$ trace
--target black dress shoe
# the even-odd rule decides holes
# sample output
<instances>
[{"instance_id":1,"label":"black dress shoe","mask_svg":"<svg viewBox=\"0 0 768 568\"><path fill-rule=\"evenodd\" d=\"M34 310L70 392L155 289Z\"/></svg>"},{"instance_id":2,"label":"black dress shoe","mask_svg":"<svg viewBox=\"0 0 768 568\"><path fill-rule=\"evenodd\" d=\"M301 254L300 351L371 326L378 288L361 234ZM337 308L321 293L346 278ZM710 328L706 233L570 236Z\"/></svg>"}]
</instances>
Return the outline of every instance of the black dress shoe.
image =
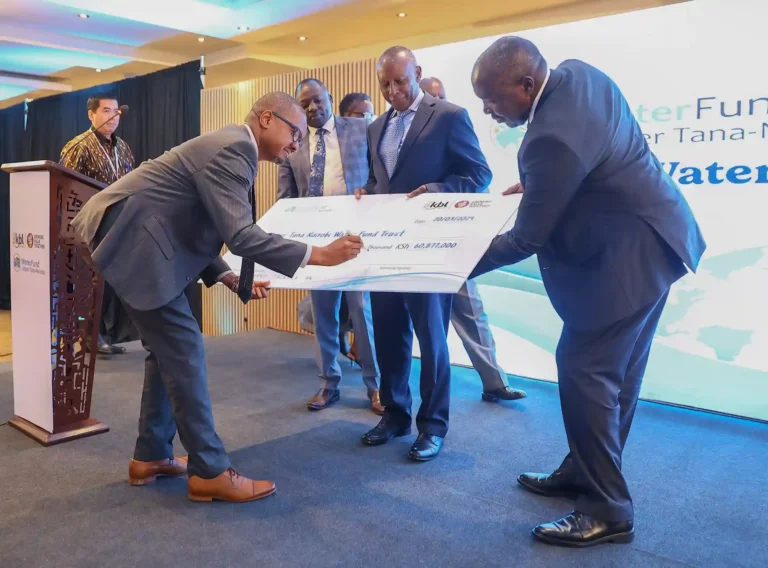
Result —
<instances>
[{"instance_id":1,"label":"black dress shoe","mask_svg":"<svg viewBox=\"0 0 768 568\"><path fill-rule=\"evenodd\" d=\"M517 480L519 484L529 491L536 494L551 497L574 497L581 492L580 488L573 482L570 474L561 470L557 470L551 474L533 473L524 473L519 476Z\"/></svg>"},{"instance_id":2,"label":"black dress shoe","mask_svg":"<svg viewBox=\"0 0 768 568\"><path fill-rule=\"evenodd\" d=\"M489 402L495 402L499 400L518 400L526 397L527 395L525 391L514 389L508 386L507 386L491 391L484 391L482 394L482 400Z\"/></svg>"},{"instance_id":3,"label":"black dress shoe","mask_svg":"<svg viewBox=\"0 0 768 568\"><path fill-rule=\"evenodd\" d=\"M397 424L392 420L385 417L380 421L378 425L362 436L362 441L365 445L376 446L385 444L391 439L395 437L400 437L410 435L411 431L410 425L404 426Z\"/></svg>"},{"instance_id":4,"label":"black dress shoe","mask_svg":"<svg viewBox=\"0 0 768 568\"><path fill-rule=\"evenodd\" d=\"M443 445L444 438L437 436L420 433L412 446L408 456L411 459L415 461L428 461L437 457Z\"/></svg>"},{"instance_id":5,"label":"black dress shoe","mask_svg":"<svg viewBox=\"0 0 768 568\"><path fill-rule=\"evenodd\" d=\"M607 542L620 543L631 543L634 537L633 521L613 522L600 521L577 511L570 514L556 521L539 525L533 529L533 534L539 539L549 544L572 547L587 547Z\"/></svg>"}]
</instances>

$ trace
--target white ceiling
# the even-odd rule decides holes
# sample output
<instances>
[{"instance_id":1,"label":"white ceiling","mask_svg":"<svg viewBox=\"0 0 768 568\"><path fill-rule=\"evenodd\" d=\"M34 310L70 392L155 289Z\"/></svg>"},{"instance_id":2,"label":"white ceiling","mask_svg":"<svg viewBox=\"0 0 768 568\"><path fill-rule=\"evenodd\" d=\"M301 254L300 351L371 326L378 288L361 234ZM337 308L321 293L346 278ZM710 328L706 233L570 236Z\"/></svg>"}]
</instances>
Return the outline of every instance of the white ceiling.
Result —
<instances>
[{"instance_id":1,"label":"white ceiling","mask_svg":"<svg viewBox=\"0 0 768 568\"><path fill-rule=\"evenodd\" d=\"M206 55L211 57L210 65L229 63L240 57L238 35L353 2L357 0L0 0L0 106L17 103L28 97L64 92L180 64ZM153 47L158 42L165 45L164 50Z\"/></svg>"}]
</instances>

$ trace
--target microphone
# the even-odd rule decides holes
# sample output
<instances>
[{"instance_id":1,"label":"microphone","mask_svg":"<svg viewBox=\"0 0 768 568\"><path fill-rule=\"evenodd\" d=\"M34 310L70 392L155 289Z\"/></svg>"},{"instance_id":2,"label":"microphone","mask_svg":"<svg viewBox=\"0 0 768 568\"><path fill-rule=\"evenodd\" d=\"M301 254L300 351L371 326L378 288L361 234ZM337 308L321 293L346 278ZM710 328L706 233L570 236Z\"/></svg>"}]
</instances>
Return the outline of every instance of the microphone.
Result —
<instances>
[{"instance_id":1,"label":"microphone","mask_svg":"<svg viewBox=\"0 0 768 568\"><path fill-rule=\"evenodd\" d=\"M100 128L104 125L112 120L116 117L128 113L129 109L129 105L121 105L115 112L115 113L106 120L100 124L96 127L92 129L76 143L71 146L67 151L60 159L59 163L63 165L65 157L84 141L91 135L95 133Z\"/></svg>"}]
</instances>

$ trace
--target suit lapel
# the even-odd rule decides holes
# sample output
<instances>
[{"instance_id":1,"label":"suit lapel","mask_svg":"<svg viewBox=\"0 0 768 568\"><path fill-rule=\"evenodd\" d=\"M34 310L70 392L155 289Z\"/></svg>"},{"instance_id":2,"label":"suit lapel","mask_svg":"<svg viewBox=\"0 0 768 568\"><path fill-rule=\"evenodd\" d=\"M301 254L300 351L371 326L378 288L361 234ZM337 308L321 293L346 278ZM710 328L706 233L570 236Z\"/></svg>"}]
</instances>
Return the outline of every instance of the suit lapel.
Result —
<instances>
[{"instance_id":1,"label":"suit lapel","mask_svg":"<svg viewBox=\"0 0 768 568\"><path fill-rule=\"evenodd\" d=\"M387 113L375 121L370 125L371 141L372 146L369 149L373 160L379 161L383 167L378 151L384 130L391 117L393 110L391 107L387 112Z\"/></svg>"},{"instance_id":2,"label":"suit lapel","mask_svg":"<svg viewBox=\"0 0 768 568\"><path fill-rule=\"evenodd\" d=\"M309 179L311 168L309 146L311 142L309 134L305 143L301 146L296 154L297 158L296 163L298 172L296 176L299 192L299 196L309 196Z\"/></svg>"},{"instance_id":3,"label":"suit lapel","mask_svg":"<svg viewBox=\"0 0 768 568\"><path fill-rule=\"evenodd\" d=\"M342 169L347 191L348 193L356 188L351 188L347 178L346 164L347 160L346 160L348 149L348 142L345 119L337 116L335 118L335 126L338 143Z\"/></svg>"},{"instance_id":4,"label":"suit lapel","mask_svg":"<svg viewBox=\"0 0 768 568\"><path fill-rule=\"evenodd\" d=\"M395 168L391 177L394 178L403 161L407 158L408 153L418 137L426 126L434 111L435 99L430 95L425 93L424 97L420 103L402 146L399 152Z\"/></svg>"}]
</instances>

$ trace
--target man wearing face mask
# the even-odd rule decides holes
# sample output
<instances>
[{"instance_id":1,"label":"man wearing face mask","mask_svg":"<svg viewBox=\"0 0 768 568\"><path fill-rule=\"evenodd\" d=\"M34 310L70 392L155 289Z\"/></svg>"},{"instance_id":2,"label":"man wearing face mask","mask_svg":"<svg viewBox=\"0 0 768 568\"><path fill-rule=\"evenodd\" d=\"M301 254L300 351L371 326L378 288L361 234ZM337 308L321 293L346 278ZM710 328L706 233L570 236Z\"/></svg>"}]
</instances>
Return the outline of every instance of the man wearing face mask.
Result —
<instances>
[{"instance_id":1,"label":"man wearing face mask","mask_svg":"<svg viewBox=\"0 0 768 568\"><path fill-rule=\"evenodd\" d=\"M518 400L527 396L524 391L510 388L506 373L497 360L495 343L476 282L472 279L466 281L459 291L453 296L451 316L451 322L460 338L474 368L480 376L483 386L482 400L493 402L501 400ZM443 100L447 99L445 88L441 80L433 76L421 80L420 87L426 93Z\"/></svg>"},{"instance_id":2,"label":"man wearing face mask","mask_svg":"<svg viewBox=\"0 0 768 568\"><path fill-rule=\"evenodd\" d=\"M313 197L350 195L368 180L367 141L366 137L367 123L363 119L336 117L332 111L332 99L325 85L317 79L311 78L300 82L296 90L296 100L304 111L309 129L309 139L280 166L277 198ZM310 292L313 312L320 381L320 390L307 402L308 410L323 410L340 400L341 369L338 360L340 349L340 305L344 297L353 325L363 377L372 411L380 415L385 413L380 401L378 382L380 373L376 360L370 302L368 292L315 290Z\"/></svg>"},{"instance_id":3,"label":"man wearing face mask","mask_svg":"<svg viewBox=\"0 0 768 568\"><path fill-rule=\"evenodd\" d=\"M147 353L138 435L128 474L132 485L146 485L160 476L182 476L188 473L188 498L206 503L212 500L243 502L263 498L275 492L274 482L250 480L233 469L224 446L215 431L209 395L203 337L183 291L199 275L209 287L220 281L237 293L242 302L266 296L268 283L254 283L254 262L290 277L303 265L338 265L357 256L363 243L357 236L345 236L324 247L313 247L262 231L257 224L254 186L260 160L281 163L300 146L307 125L304 112L290 95L276 91L257 100L242 124L233 124L190 140L149 161L92 197L71 223L91 250L90 261L123 301L139 331ZM234 275L219 255L223 245L243 259L239 278ZM188 459L174 457L172 442L178 430L180 441L189 454Z\"/></svg>"},{"instance_id":4,"label":"man wearing face mask","mask_svg":"<svg viewBox=\"0 0 768 568\"><path fill-rule=\"evenodd\" d=\"M370 178L364 187L355 192L358 197L367 194L405 194L412 197L428 192L474 193L485 189L490 183L492 176L466 110L425 93L420 89L421 71L412 52L400 46L387 49L377 63L377 76L382 94L392 107L368 128L368 145L371 156ZM450 319L452 295L435 293L378 293L371 293L376 348L381 374L381 398L386 410L380 424L363 436L363 444L380 446L394 437L409 435L411 429L411 393L408 385L414 332L418 338L421 356L420 388L422 401L416 420L419 434L408 455L415 461L430 460L438 456L449 425L450 373L447 333Z\"/></svg>"},{"instance_id":5,"label":"man wearing face mask","mask_svg":"<svg viewBox=\"0 0 768 568\"><path fill-rule=\"evenodd\" d=\"M342 100L339 105L339 114L345 118L364 118L369 125L376 118L373 104L369 95L365 93L348 93Z\"/></svg>"},{"instance_id":6,"label":"man wearing face mask","mask_svg":"<svg viewBox=\"0 0 768 568\"><path fill-rule=\"evenodd\" d=\"M498 39L476 62L472 75L474 92L483 102L485 113L513 128L528 122L528 129L517 156L523 195L513 229L495 238L473 276L537 255L544 285L553 305L564 323L556 354L562 411L570 452L552 475L524 473L517 479L524 488L538 495L576 495L576 510L557 521L536 526L534 536L550 544L581 547L607 542L630 542L634 535L632 500L622 470L622 455L632 422L655 330L672 284L691 270L695 271L706 245L687 201L651 151L620 89L602 72L581 61L567 60L552 71L534 44L518 36Z\"/></svg>"}]
</instances>

